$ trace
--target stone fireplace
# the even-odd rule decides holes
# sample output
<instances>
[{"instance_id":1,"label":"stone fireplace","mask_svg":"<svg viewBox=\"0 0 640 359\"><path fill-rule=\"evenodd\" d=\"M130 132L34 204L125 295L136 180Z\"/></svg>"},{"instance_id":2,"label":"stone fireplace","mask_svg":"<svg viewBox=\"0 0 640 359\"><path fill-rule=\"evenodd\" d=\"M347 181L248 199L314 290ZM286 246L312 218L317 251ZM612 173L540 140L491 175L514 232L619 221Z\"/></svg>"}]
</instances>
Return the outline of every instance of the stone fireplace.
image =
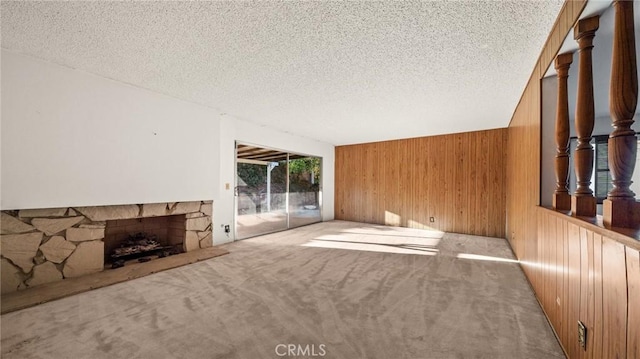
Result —
<instances>
[{"instance_id":1,"label":"stone fireplace","mask_svg":"<svg viewBox=\"0 0 640 359\"><path fill-rule=\"evenodd\" d=\"M105 206L10 210L1 212L0 234L1 244L0 251L2 290L3 294L35 286L102 271L110 268L111 256L115 249L123 246L123 241L139 233L144 233L158 241L163 248L174 248L174 252L188 252L213 246L211 226L212 220L212 201L180 202Z\"/></svg>"}]
</instances>

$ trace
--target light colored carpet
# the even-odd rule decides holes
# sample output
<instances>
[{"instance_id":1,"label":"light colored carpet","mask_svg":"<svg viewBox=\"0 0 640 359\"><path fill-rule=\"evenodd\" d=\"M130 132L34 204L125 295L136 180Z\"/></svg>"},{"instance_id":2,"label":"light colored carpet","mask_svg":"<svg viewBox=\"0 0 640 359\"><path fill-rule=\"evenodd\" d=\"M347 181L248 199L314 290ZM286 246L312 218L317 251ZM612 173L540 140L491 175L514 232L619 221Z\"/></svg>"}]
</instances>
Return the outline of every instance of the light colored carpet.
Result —
<instances>
[{"instance_id":1,"label":"light colored carpet","mask_svg":"<svg viewBox=\"0 0 640 359\"><path fill-rule=\"evenodd\" d=\"M237 238L247 238L264 234L276 231L281 231L287 229L287 213L275 211L271 212L252 214L244 214L237 216ZM319 210L299 210L289 212L289 227L293 228L314 223L321 221L321 215Z\"/></svg>"},{"instance_id":2,"label":"light colored carpet","mask_svg":"<svg viewBox=\"0 0 640 359\"><path fill-rule=\"evenodd\" d=\"M562 352L505 240L501 239L378 226L335 220L225 245L231 254L7 314L1 317L1 358L280 358L286 344L330 358L564 358Z\"/></svg>"}]
</instances>

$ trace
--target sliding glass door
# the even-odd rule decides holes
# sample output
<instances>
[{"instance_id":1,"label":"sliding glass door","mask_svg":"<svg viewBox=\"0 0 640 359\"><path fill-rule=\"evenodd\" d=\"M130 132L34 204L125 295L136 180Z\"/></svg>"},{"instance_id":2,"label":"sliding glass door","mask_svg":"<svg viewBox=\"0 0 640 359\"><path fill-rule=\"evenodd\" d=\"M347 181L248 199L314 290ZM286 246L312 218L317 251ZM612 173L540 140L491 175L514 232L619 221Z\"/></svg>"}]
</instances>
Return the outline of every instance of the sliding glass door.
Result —
<instances>
[{"instance_id":1,"label":"sliding glass door","mask_svg":"<svg viewBox=\"0 0 640 359\"><path fill-rule=\"evenodd\" d=\"M289 163L289 224L291 228L321 221L320 202L320 179L321 159L318 157L307 157L291 159Z\"/></svg>"},{"instance_id":2,"label":"sliding glass door","mask_svg":"<svg viewBox=\"0 0 640 359\"><path fill-rule=\"evenodd\" d=\"M242 144L236 144L236 185L235 189L236 209L236 239L243 239L321 221L321 194L320 187L321 165L321 158L303 155L272 149Z\"/></svg>"}]
</instances>

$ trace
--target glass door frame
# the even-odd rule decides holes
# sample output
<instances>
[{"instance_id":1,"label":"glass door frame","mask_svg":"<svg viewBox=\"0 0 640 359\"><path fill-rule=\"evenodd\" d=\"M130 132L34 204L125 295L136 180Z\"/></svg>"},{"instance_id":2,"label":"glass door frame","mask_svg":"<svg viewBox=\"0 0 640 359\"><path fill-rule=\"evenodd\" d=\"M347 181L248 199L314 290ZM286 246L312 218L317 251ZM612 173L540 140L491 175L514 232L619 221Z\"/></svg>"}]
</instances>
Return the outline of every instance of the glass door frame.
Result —
<instances>
[{"instance_id":1,"label":"glass door frame","mask_svg":"<svg viewBox=\"0 0 640 359\"><path fill-rule=\"evenodd\" d=\"M234 241L247 239L254 237L288 230L293 228L297 228L303 226L291 227L290 222L290 210L289 206L290 202L290 169L289 165L291 160L291 155L316 158L320 158L320 172L318 176L318 198L319 220L305 225L323 222L323 188L324 166L324 159L320 156L313 155L261 145L243 141L234 141L234 185L233 189L234 205L234 217L233 231ZM239 145L255 147L267 150L271 150L286 153L286 157L287 165L285 201L286 219L286 228L273 230L247 237L242 238L238 238L238 208L239 198L238 175L238 149Z\"/></svg>"}]
</instances>

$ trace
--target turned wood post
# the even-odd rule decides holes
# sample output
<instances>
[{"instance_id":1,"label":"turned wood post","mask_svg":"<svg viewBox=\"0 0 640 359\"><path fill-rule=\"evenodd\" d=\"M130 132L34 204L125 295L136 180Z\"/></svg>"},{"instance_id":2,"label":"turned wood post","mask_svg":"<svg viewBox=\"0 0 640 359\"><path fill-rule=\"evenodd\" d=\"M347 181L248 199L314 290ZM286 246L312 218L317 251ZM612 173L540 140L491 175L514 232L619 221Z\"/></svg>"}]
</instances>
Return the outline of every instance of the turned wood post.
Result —
<instances>
[{"instance_id":1,"label":"turned wood post","mask_svg":"<svg viewBox=\"0 0 640 359\"><path fill-rule=\"evenodd\" d=\"M610 111L614 129L608 140L608 158L613 187L604 203L603 220L605 225L619 227L634 227L640 224L640 208L635 200L635 194L630 190L631 180L636 160L637 140L634 131L631 127L637 104L638 90L638 83L636 61L634 24L633 1L614 1L615 21L614 26L610 96Z\"/></svg>"},{"instance_id":2,"label":"turned wood post","mask_svg":"<svg viewBox=\"0 0 640 359\"><path fill-rule=\"evenodd\" d=\"M578 21L574 28L574 38L579 44L579 61L575 126L578 138L574 161L577 181L577 187L572 199L571 208L573 216L587 216L592 217L596 215L596 200L590 187L593 168L594 151L590 143L594 124L594 98L593 89L592 56L593 41L595 33L599 26L599 17L595 16Z\"/></svg>"},{"instance_id":3,"label":"turned wood post","mask_svg":"<svg viewBox=\"0 0 640 359\"><path fill-rule=\"evenodd\" d=\"M569 140L570 132L567 81L570 66L573 60L573 53L565 53L557 56L555 60L555 68L557 73L558 83L558 92L555 131L557 151L555 158L555 164L556 186L553 196L552 204L554 209L559 210L571 210L571 198L568 188L569 162Z\"/></svg>"}]
</instances>

